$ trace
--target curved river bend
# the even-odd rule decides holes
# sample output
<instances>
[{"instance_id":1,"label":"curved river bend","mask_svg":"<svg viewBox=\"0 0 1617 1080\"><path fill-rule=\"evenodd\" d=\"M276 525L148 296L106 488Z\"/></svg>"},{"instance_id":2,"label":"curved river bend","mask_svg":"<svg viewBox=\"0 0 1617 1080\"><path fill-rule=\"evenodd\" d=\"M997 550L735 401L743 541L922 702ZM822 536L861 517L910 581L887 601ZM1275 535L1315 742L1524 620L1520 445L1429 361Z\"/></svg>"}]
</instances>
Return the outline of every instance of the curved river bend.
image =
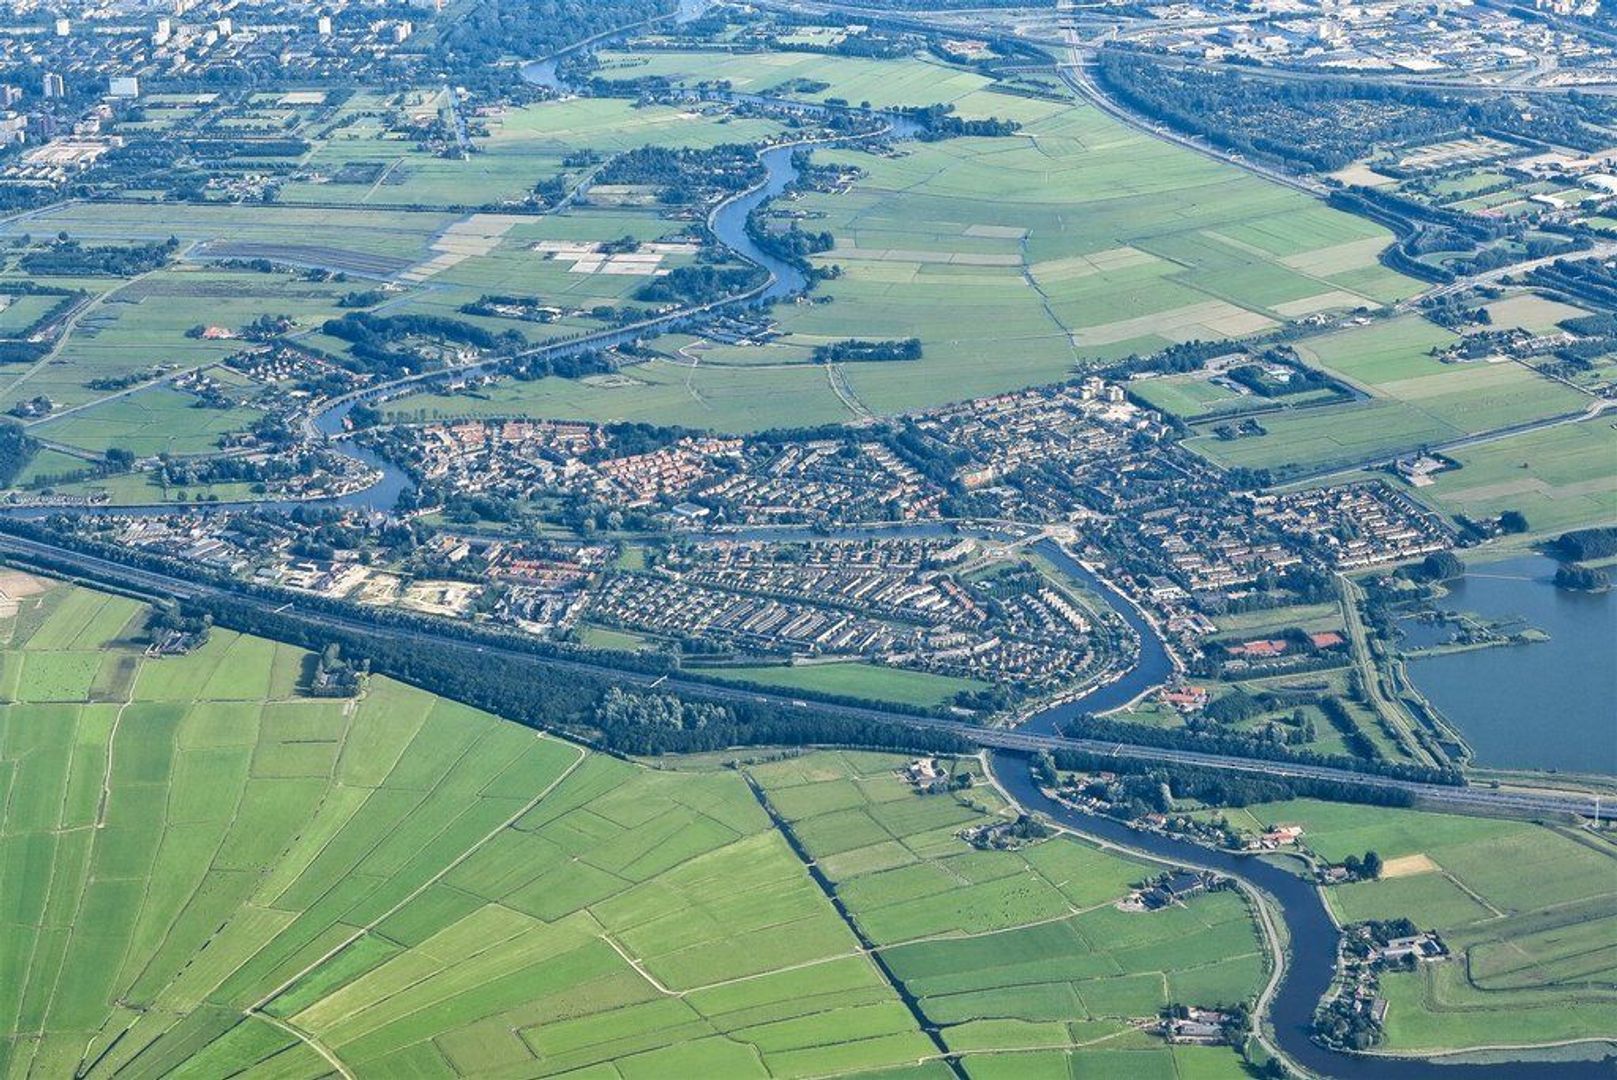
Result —
<instances>
[{"instance_id":1,"label":"curved river bend","mask_svg":"<svg viewBox=\"0 0 1617 1080\"><path fill-rule=\"evenodd\" d=\"M1289 1057L1316 1074L1360 1080L1610 1080L1617 1073L1610 1060L1487 1064L1441 1064L1436 1060L1351 1055L1328 1050L1311 1041L1309 1030L1315 1009L1334 979L1337 931L1314 884L1273 864L1130 828L1115 820L1078 813L1045 796L1033 783L1025 756L1001 751L991 754L995 776L1015 801L1078 832L1177 863L1210 869L1245 881L1272 897L1288 930L1290 956L1268 1011L1278 1043ZM1037 543L1040 554L1104 600L1136 632L1141 650L1133 665L1115 679L1078 698L1034 714L1021 727L1042 734L1083 713L1102 713L1119 708L1173 677L1174 663L1159 633L1131 602L1072 558L1052 540ZM778 146L759 155L768 172L764 184L722 203L708 222L719 242L772 273L770 286L747 302L782 298L800 291L807 283L800 270L761 251L746 232L746 220L753 209L782 192L797 177L792 146ZM56 513L129 514L331 506L389 511L412 485L404 470L347 440L333 440L333 448L382 472L382 480L368 488L336 499L239 503L165 504L142 507L0 507L0 514L38 518ZM645 332L642 327L555 345L552 356L622 344ZM364 397L358 395L327 408L312 420L316 430L329 437L342 433L348 412ZM946 535L955 531L948 525L920 525L870 529L847 529L830 535ZM555 59L527 64L522 76L537 84L558 87ZM809 538L821 535L797 530L761 529L722 534L736 538ZM889 115L894 138L914 135L914 125ZM790 107L813 111L816 107L785 101ZM747 100L747 95L725 95L727 100Z\"/></svg>"}]
</instances>

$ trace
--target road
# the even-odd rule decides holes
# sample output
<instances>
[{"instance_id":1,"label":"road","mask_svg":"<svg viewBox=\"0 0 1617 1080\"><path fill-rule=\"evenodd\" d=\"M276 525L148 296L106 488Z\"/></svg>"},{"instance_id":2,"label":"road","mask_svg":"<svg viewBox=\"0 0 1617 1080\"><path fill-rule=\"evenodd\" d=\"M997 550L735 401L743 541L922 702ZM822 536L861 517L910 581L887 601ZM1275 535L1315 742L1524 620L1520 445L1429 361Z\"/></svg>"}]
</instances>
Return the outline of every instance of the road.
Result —
<instances>
[{"instance_id":1,"label":"road","mask_svg":"<svg viewBox=\"0 0 1617 1080\"><path fill-rule=\"evenodd\" d=\"M1058 73L1063 82L1081 98L1126 125L1163 140L1250 172L1270 181L1322 200L1329 196L1330 190L1323 183L1266 166L1242 155L1220 149L1202 138L1177 132L1165 125L1136 113L1107 95L1095 82L1089 70L1094 55L1077 40L1076 32L1069 32L1069 47L1073 60L1058 67Z\"/></svg>"},{"instance_id":2,"label":"road","mask_svg":"<svg viewBox=\"0 0 1617 1080\"><path fill-rule=\"evenodd\" d=\"M1126 743L1037 734L859 706L800 701L786 695L696 681L675 674L626 671L588 660L536 655L523 649L489 643L479 644L413 627L399 627L303 607L296 598L268 599L74 551L31 539L0 533L0 556L16 561L48 560L92 581L148 595L202 600L225 598L268 612L294 617L308 625L359 633L433 649L502 657L611 679L632 686L661 688L720 700L765 702L958 736L984 747L1021 752L1075 750L1129 759L1189 765L1260 775L1325 780L1408 792L1420 801L1448 809L1508 815L1595 815L1595 798L1579 793L1505 790L1488 787L1454 787L1381 777L1321 766L1270 761Z\"/></svg>"},{"instance_id":3,"label":"road","mask_svg":"<svg viewBox=\"0 0 1617 1080\"><path fill-rule=\"evenodd\" d=\"M1422 765L1438 764L1416 737L1414 720L1400 701L1388 692L1370 649L1367 632L1360 613L1364 595L1362 588L1345 574L1336 573L1336 581L1340 606L1354 666L1364 692L1374 712L1396 731L1400 743Z\"/></svg>"}]
</instances>

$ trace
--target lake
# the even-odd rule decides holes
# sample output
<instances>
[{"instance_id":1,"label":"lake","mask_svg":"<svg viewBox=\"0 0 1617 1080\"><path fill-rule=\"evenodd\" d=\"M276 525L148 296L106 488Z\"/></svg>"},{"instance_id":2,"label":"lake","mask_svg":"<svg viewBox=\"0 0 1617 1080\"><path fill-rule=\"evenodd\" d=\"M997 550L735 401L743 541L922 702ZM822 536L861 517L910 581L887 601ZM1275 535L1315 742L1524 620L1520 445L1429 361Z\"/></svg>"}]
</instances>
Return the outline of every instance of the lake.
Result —
<instances>
[{"instance_id":1,"label":"lake","mask_svg":"<svg viewBox=\"0 0 1617 1080\"><path fill-rule=\"evenodd\" d=\"M1439 605L1446 609L1476 612L1491 619L1518 616L1552 636L1548 643L1503 646L1417 659L1407 664L1412 682L1460 731L1474 749L1478 765L1617 774L1617 593L1585 594L1557 590L1551 582L1557 563L1536 555L1473 566Z\"/></svg>"}]
</instances>

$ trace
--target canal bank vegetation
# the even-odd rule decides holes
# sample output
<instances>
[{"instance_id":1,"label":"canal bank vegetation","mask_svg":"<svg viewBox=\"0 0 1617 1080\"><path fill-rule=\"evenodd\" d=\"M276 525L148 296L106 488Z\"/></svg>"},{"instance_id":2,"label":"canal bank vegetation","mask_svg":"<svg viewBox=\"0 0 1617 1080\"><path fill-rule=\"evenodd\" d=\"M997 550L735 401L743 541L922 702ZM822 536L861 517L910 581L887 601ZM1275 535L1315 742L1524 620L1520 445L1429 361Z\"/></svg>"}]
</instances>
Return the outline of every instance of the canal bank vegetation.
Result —
<instances>
[{"instance_id":1,"label":"canal bank vegetation","mask_svg":"<svg viewBox=\"0 0 1617 1080\"><path fill-rule=\"evenodd\" d=\"M1445 952L1411 965L1389 966L1378 974L1378 995L1386 1004L1376 1049L1391 1053L1427 1053L1480 1047L1525 1046L1583 1039L1617 1041L1617 973L1606 947L1617 933L1617 848L1606 835L1560 825L1486 819L1411 809L1363 806L1299 799L1208 813L1237 834L1257 836L1284 824L1301 830L1295 849L1321 866L1338 865L1370 848L1382 859L1380 877L1325 886L1326 899L1340 924L1405 920L1440 937Z\"/></svg>"}]
</instances>

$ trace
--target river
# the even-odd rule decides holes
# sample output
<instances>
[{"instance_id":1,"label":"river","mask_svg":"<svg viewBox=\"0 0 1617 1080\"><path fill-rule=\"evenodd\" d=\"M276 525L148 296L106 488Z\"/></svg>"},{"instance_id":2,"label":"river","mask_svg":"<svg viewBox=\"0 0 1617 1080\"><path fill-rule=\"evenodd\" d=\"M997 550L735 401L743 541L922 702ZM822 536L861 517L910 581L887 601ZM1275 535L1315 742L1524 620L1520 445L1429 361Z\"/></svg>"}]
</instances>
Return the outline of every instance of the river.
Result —
<instances>
[{"instance_id":1,"label":"river","mask_svg":"<svg viewBox=\"0 0 1617 1080\"><path fill-rule=\"evenodd\" d=\"M1559 590L1550 582L1558 564L1543 556L1525 556L1472 567L1439 604L1443 609L1477 613L1491 620L1518 618L1549 633L1550 642L1502 646L1411 659L1407 665L1410 680L1462 734L1473 749L1478 764L1487 766L1617 774L1617 665L1612 662L1617 641L1617 593L1591 594ZM1412 638L1417 644L1432 641L1431 628L1416 624Z\"/></svg>"},{"instance_id":2,"label":"river","mask_svg":"<svg viewBox=\"0 0 1617 1080\"><path fill-rule=\"evenodd\" d=\"M1447 1065L1424 1060L1345 1055L1318 1047L1307 1035L1315 1007L1329 987L1334 972L1337 932L1313 883L1271 864L1132 829L1114 820L1079 814L1044 796L1033 784L1024 756L998 752L993 755L994 775L1017 802L1083 833L1187 865L1203 867L1241 878L1273 897L1288 930L1290 957L1269 1011L1280 1045L1295 1061L1322 1075L1363 1080L1585 1080L1608 1080L1614 1074L1609 1062L1514 1063L1497 1065ZM1171 678L1175 667L1163 639L1135 605L1048 538L1034 545L1040 554L1110 605L1137 634L1140 649L1134 662L1117 677L1074 700L1035 714L1022 727L1043 734L1076 715L1116 710ZM776 147L760 155L769 174L764 184L719 206L709 221L718 240L775 276L764 297L784 297L800 290L806 283L801 272L759 250L744 229L750 211L781 192L796 177L792 147ZM401 469L344 439L330 445L383 471L379 484L341 498L308 503L264 502L90 508L91 513L171 513L181 509L288 509L296 505L335 506L390 510L411 482ZM840 530L829 535L945 535L956 531L949 525L937 524L889 528ZM342 431L347 414L361 398L339 401L314 418L315 429L329 436ZM537 84L558 86L555 59L527 64L522 75ZM827 535L803 530L745 530L724 535L734 538L813 538ZM606 347L635 337L639 331L625 331L619 339L610 336L556 346L556 351ZM914 127L900 118L888 117L897 138L914 134ZM61 512L61 508L11 509L6 513L36 517ZM685 5L695 15L706 6L693 0ZM1496 649L1473 655L1493 658ZM1465 601L1481 611L1478 598ZM818 109L792 101L793 108Z\"/></svg>"},{"instance_id":3,"label":"river","mask_svg":"<svg viewBox=\"0 0 1617 1080\"><path fill-rule=\"evenodd\" d=\"M1445 1064L1437 1060L1352 1055L1329 1050L1315 1043L1308 1035L1316 1005L1327 992L1334 976L1338 932L1314 883L1259 858L1232 854L1157 834L1136 831L1115 820L1075 812L1045 796L1034 784L1025 756L996 751L992 756L993 774L1013 799L1025 808L1038 811L1080 833L1189 866L1205 868L1242 879L1272 897L1287 928L1289 954L1283 976L1270 1003L1269 1015L1278 1043L1288 1056L1314 1073L1353 1080L1609 1080L1613 1075L1612 1061L1513 1062L1497 1064Z\"/></svg>"}]
</instances>

